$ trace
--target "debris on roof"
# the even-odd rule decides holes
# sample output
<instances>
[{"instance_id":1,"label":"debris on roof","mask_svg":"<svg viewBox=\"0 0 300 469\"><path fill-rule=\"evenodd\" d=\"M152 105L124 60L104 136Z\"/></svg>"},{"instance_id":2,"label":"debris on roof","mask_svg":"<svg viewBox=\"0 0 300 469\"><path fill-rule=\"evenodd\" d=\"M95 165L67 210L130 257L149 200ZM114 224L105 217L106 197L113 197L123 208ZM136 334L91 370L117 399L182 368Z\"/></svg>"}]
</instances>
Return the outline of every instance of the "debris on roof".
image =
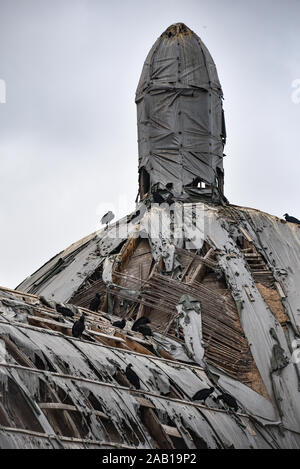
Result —
<instances>
[{"instance_id":1,"label":"debris on roof","mask_svg":"<svg viewBox=\"0 0 300 469\"><path fill-rule=\"evenodd\" d=\"M167 359L159 355L151 345L152 338L144 340L144 346L149 348L146 355L138 340L139 333L128 330L123 333L111 326L106 314L93 312L78 306L75 319L85 312L87 328L81 340L71 336L72 320L60 316L55 310L45 306L39 298L22 292L0 289L0 348L1 352L0 373L0 448L147 448L151 447L174 448L274 448L279 447L296 448L299 444L299 434L286 428L282 438L278 419L270 401L223 373L212 368L208 373L196 363L180 362L173 358ZM215 401L216 397L226 391L238 398L240 408L236 413ZM141 388L137 390L132 388L126 379L125 372L127 364L132 364L141 381ZM196 392L215 384L215 395L207 399L206 405L191 400ZM16 320L21 313L25 316L23 321ZM126 334L131 338L131 342L126 342ZM10 306L4 306L7 300L11 301Z\"/></svg>"},{"instance_id":2,"label":"debris on roof","mask_svg":"<svg viewBox=\"0 0 300 469\"><path fill-rule=\"evenodd\" d=\"M229 205L223 193L223 150L226 135L222 104L222 93L215 66L209 53L199 38L183 24L174 24L155 43L146 60L137 92L139 140L140 200L134 212L113 224L110 215L106 228L88 236L57 255L18 286L16 291L0 288L0 448L6 448L201 448L300 448L300 373L298 356L300 339L300 227L257 210ZM153 335L132 330L133 323L143 317L149 318ZM80 338L72 337L73 324L84 314L85 328ZM203 404L192 400L196 392L214 387L214 391ZM123 330L112 324L121 320L126 320ZM126 370L133 369L136 380L131 379ZM92 300L97 297L95 309Z\"/></svg>"},{"instance_id":3,"label":"debris on roof","mask_svg":"<svg viewBox=\"0 0 300 469\"><path fill-rule=\"evenodd\" d=\"M99 245L111 244L105 256L99 255L97 267L82 278L82 284L66 283L66 279L73 277L72 269L76 266L76 255L83 255L76 250L73 263L65 263L65 268L53 274L53 260L18 288L45 296L51 286L50 300L76 305L78 311L75 316L85 311L96 292L101 292L101 326L95 322L88 328L88 336L76 346L85 349L97 348L102 343L101 357L93 352L93 366L102 369L101 375L106 377L104 356L113 348L123 355L124 365L114 358L108 362L122 372L130 362L141 380L141 392L153 392L161 396L170 384L171 394L185 403L180 409L172 400L173 413L162 423L167 426L170 418L180 433L182 426L200 443L214 448L209 431L196 426L202 425L194 415L192 429L190 421L190 400L198 390L217 385L217 393L226 392L236 398L244 419L250 419L247 423L263 441L255 443L240 429L235 417L219 403L218 411L212 398L208 398L204 412L206 421L213 419L213 427L224 447L229 444L238 447L273 447L275 441L279 447L299 446L300 410L298 405L299 393L299 364L293 364L291 343L299 336L299 319L300 299L298 291L292 287L297 282L298 274L300 231L298 227L256 210L230 206L213 206L199 202L195 204L184 204L183 232L189 232L188 240L174 237L179 225L165 238L161 237L158 227L162 219L167 227L182 208L179 203L174 213L158 206L152 207L134 224L128 222L128 239L118 238L115 224L97 233L90 239L87 260L92 252L99 253ZM4 317L15 321L22 314L27 314L29 325L36 327L45 326L67 336L67 342L74 341L70 336L69 318L63 318L64 324L53 318L49 321L28 313L29 306L15 298L10 298ZM131 331L130 322L141 316L149 316L155 336L145 339L140 333ZM224 413L229 415L232 434L223 440L224 431L218 422L224 419ZM156 424L163 407L172 410L155 395L156 411L151 408ZM127 322L124 330L113 328L108 319L124 318ZM192 239L190 225L194 211L204 219L195 225ZM65 297L56 294L58 283L65 283ZM157 372L150 371L158 360L155 370L168 375L158 383ZM73 374L78 374L77 365L69 364ZM126 218L118 224L125 233ZM263 427L258 430L253 429L254 423ZM138 353L138 362L130 355ZM86 365L80 365L80 370L86 369ZM64 260L64 252L58 256ZM183 409L188 409L188 418ZM46 355L50 359L49 350Z\"/></svg>"}]
</instances>

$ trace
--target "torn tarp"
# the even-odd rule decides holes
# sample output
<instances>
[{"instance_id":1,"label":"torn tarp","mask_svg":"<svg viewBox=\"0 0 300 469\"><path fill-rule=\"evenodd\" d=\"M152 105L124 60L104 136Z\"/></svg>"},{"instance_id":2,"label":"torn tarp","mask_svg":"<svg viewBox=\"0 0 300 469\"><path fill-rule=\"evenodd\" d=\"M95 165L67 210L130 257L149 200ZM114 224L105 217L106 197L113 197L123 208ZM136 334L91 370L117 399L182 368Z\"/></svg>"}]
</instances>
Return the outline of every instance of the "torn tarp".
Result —
<instances>
[{"instance_id":1,"label":"torn tarp","mask_svg":"<svg viewBox=\"0 0 300 469\"><path fill-rule=\"evenodd\" d=\"M147 56L136 93L140 171L146 171L150 179L150 187L159 184L159 188L168 188L175 197L184 197L185 187L192 186L200 192L207 189L198 186L197 181L201 180L214 187L218 186L218 176L223 173L223 151L226 133L222 105L222 92L215 65L209 52L199 37L183 24L175 24L166 30L158 39ZM144 187L140 188L140 193L146 192ZM221 184L218 189L222 192Z\"/></svg>"}]
</instances>

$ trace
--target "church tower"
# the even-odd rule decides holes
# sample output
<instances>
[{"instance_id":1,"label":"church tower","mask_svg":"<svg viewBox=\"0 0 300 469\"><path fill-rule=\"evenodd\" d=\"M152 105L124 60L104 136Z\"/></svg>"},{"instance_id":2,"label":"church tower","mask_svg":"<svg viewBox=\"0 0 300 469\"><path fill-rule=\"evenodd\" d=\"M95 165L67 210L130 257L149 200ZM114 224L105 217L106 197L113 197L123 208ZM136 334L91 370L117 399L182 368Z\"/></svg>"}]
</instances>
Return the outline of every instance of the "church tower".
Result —
<instances>
[{"instance_id":1,"label":"church tower","mask_svg":"<svg viewBox=\"0 0 300 469\"><path fill-rule=\"evenodd\" d=\"M223 95L215 64L208 50L199 37L184 24L180 23L171 26L158 38L146 58L136 93L139 154L139 190L140 200L158 191L161 196L175 200L190 201L205 200L219 203L223 199L224 189L223 151L226 139L225 121L222 103Z\"/></svg>"}]
</instances>

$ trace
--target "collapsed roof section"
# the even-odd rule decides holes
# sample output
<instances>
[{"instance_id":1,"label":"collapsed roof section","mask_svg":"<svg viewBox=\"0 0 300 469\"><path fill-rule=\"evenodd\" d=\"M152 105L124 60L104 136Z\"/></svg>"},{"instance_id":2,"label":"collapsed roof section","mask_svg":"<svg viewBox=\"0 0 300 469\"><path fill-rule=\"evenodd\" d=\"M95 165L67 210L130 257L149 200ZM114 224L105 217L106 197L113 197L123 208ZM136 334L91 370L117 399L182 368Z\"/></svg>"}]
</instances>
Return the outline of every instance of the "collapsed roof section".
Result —
<instances>
[{"instance_id":1,"label":"collapsed roof section","mask_svg":"<svg viewBox=\"0 0 300 469\"><path fill-rule=\"evenodd\" d=\"M70 305L76 319L84 312L86 316L86 330L81 340L71 337L72 320L63 317L43 299L19 292L0 288L0 448L161 448L165 449L246 448L300 448L300 433L279 424L274 406L269 400L215 368L206 368L194 362L179 361L168 354L166 345L161 344L168 339L157 332L151 339L144 339L140 333L131 331L132 322L128 321L124 330L116 329L109 321L115 317ZM225 390L238 400L239 411L234 413L215 399ZM127 364L132 364L140 379L141 386L139 390L131 388L125 374ZM205 405L192 400L195 392L212 386L216 389ZM199 305L185 297L180 303L180 309L199 315Z\"/></svg>"},{"instance_id":2,"label":"collapsed roof section","mask_svg":"<svg viewBox=\"0 0 300 469\"><path fill-rule=\"evenodd\" d=\"M225 121L222 105L222 91L214 62L209 52L199 37L184 24L180 23L171 26L157 39L146 59L136 93L139 152L139 191L141 200L149 193L159 190L175 199L188 200L198 200L205 197L216 202L222 200L224 189L223 153L226 137Z\"/></svg>"},{"instance_id":3,"label":"collapsed roof section","mask_svg":"<svg viewBox=\"0 0 300 469\"><path fill-rule=\"evenodd\" d=\"M297 359L300 321L299 269L300 257L300 230L298 226L256 210L231 206L216 207L201 203L193 204L177 204L172 207L153 206L144 212L141 206L130 216L80 242L59 255L22 283L18 289L45 296L51 301L69 302L86 308L97 291L102 297L101 310L108 314L132 320L143 315L151 319L151 326L156 333L155 343L164 356L203 367L210 377L217 377L218 382L231 383L227 390L235 395L239 402L262 422L269 421L293 432L300 432L299 385L299 363Z\"/></svg>"}]
</instances>

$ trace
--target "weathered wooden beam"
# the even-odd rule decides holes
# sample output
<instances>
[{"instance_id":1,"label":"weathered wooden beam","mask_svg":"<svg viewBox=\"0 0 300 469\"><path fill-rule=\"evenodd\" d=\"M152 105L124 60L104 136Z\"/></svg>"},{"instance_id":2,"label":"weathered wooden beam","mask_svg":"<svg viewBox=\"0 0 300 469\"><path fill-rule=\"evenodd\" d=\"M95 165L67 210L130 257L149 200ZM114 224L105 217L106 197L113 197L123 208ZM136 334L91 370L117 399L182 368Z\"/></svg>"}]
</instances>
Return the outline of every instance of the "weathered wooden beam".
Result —
<instances>
[{"instance_id":1,"label":"weathered wooden beam","mask_svg":"<svg viewBox=\"0 0 300 469\"><path fill-rule=\"evenodd\" d=\"M7 336L3 335L1 335L0 337L2 341L3 340L12 356L15 357L16 361L20 363L22 365L26 366L30 368L35 367L34 363L13 343Z\"/></svg>"},{"instance_id":2,"label":"weathered wooden beam","mask_svg":"<svg viewBox=\"0 0 300 469\"><path fill-rule=\"evenodd\" d=\"M140 405L142 407L150 408L155 409L155 407L153 403L148 399L144 398L145 397L134 396L136 400Z\"/></svg>"},{"instance_id":3,"label":"weathered wooden beam","mask_svg":"<svg viewBox=\"0 0 300 469\"><path fill-rule=\"evenodd\" d=\"M281 298L281 299L285 299L287 296L284 291L282 286L279 282L275 282L275 286L278 293Z\"/></svg>"},{"instance_id":4,"label":"weathered wooden beam","mask_svg":"<svg viewBox=\"0 0 300 469\"><path fill-rule=\"evenodd\" d=\"M195 256L191 258L184 270L181 277L181 282L182 282L187 274L187 273L194 261L196 257L196 255L193 255Z\"/></svg>"},{"instance_id":5,"label":"weathered wooden beam","mask_svg":"<svg viewBox=\"0 0 300 469\"><path fill-rule=\"evenodd\" d=\"M152 438L158 443L160 448L167 449L175 449L173 444L171 440L165 430L163 426L154 412L152 408L142 408L141 417L142 415L142 420L144 424L147 428Z\"/></svg>"},{"instance_id":6,"label":"weathered wooden beam","mask_svg":"<svg viewBox=\"0 0 300 469\"><path fill-rule=\"evenodd\" d=\"M38 309L34 308L33 311L34 315L41 318L49 319L58 320L60 316L56 313L51 313L47 311L45 311Z\"/></svg>"},{"instance_id":7,"label":"weathered wooden beam","mask_svg":"<svg viewBox=\"0 0 300 469\"><path fill-rule=\"evenodd\" d=\"M41 409L48 410L62 410L73 411L77 411L77 409L75 406L62 403L54 402L49 402L45 403L40 403L38 404Z\"/></svg>"},{"instance_id":8,"label":"weathered wooden beam","mask_svg":"<svg viewBox=\"0 0 300 469\"><path fill-rule=\"evenodd\" d=\"M23 292L17 290L13 290L5 287L0 286L0 290L12 293L19 296L22 296L31 298L39 300L37 299L39 298L35 295Z\"/></svg>"},{"instance_id":9,"label":"weathered wooden beam","mask_svg":"<svg viewBox=\"0 0 300 469\"><path fill-rule=\"evenodd\" d=\"M112 342L117 343L124 343L124 345L126 341L119 335L113 335L115 336L108 335L104 333L99 332L93 329L86 329L86 332L90 333L93 336L98 337L109 340ZM93 327L95 327L94 325Z\"/></svg>"},{"instance_id":10,"label":"weathered wooden beam","mask_svg":"<svg viewBox=\"0 0 300 469\"><path fill-rule=\"evenodd\" d=\"M162 425L163 428L166 434L172 437L181 438L182 438L182 436L178 430L177 427L173 427L166 425Z\"/></svg>"},{"instance_id":11,"label":"weathered wooden beam","mask_svg":"<svg viewBox=\"0 0 300 469\"><path fill-rule=\"evenodd\" d=\"M113 448L134 449L137 447L125 445L124 444L105 441L83 439L79 437L74 438L70 437L62 436L54 434L42 433L24 429L22 428L18 428L6 426L0 426L1 430L2 430L8 433L19 433L29 435L34 437L47 439L52 440L57 440L64 441L72 443L81 443L85 446L86 445L97 445L101 447L104 446L105 448L108 446Z\"/></svg>"},{"instance_id":12,"label":"weathered wooden beam","mask_svg":"<svg viewBox=\"0 0 300 469\"><path fill-rule=\"evenodd\" d=\"M255 302L255 300L251 292L249 287L248 286L244 286L244 289L248 297L251 302Z\"/></svg>"},{"instance_id":13,"label":"weathered wooden beam","mask_svg":"<svg viewBox=\"0 0 300 469\"><path fill-rule=\"evenodd\" d=\"M128 335L124 335L118 332L116 332L116 336L121 337L124 339L128 348L133 351L144 355L149 355L153 356L155 355L140 343L149 344L145 341L134 338L130 338Z\"/></svg>"},{"instance_id":14,"label":"weathered wooden beam","mask_svg":"<svg viewBox=\"0 0 300 469\"><path fill-rule=\"evenodd\" d=\"M239 226L239 229L243 235L244 235L248 242L252 243L253 241L251 237L244 228L243 228Z\"/></svg>"},{"instance_id":15,"label":"weathered wooden beam","mask_svg":"<svg viewBox=\"0 0 300 469\"><path fill-rule=\"evenodd\" d=\"M197 279L200 284L205 275L207 268L205 264L204 263L200 263L198 267L196 269L189 283L192 284L193 284ZM212 248L211 247L204 257L204 260L208 260L212 257L214 253L214 249Z\"/></svg>"},{"instance_id":16,"label":"weathered wooden beam","mask_svg":"<svg viewBox=\"0 0 300 469\"><path fill-rule=\"evenodd\" d=\"M47 328L47 326L56 331L61 332L64 334L69 336L73 334L71 332L72 326L69 324L64 324L57 321L55 321L48 319L35 316L31 316L27 316L28 323L32 325L39 324L43 327L46 326Z\"/></svg>"},{"instance_id":17,"label":"weathered wooden beam","mask_svg":"<svg viewBox=\"0 0 300 469\"><path fill-rule=\"evenodd\" d=\"M71 411L76 412L80 412L77 408L76 406L55 402L48 402L46 403L40 403L38 404L41 409L48 410ZM90 411L94 414L98 416L102 419L105 420L109 420L109 417L104 413L100 411L94 409Z\"/></svg>"}]
</instances>

